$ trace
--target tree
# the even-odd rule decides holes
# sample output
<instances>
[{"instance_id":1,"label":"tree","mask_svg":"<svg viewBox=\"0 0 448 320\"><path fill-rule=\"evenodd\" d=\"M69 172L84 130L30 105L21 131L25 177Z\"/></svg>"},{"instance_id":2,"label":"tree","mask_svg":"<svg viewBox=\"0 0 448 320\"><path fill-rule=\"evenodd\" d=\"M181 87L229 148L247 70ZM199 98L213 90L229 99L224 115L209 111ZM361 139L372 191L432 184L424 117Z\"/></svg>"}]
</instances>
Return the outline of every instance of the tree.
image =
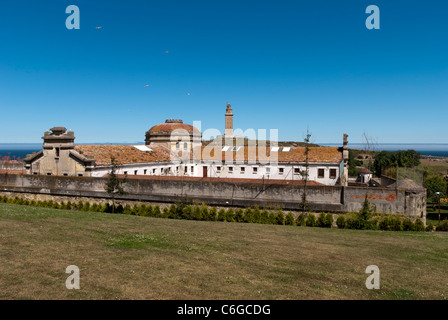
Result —
<instances>
[{"instance_id":1,"label":"tree","mask_svg":"<svg viewBox=\"0 0 448 320\"><path fill-rule=\"evenodd\" d=\"M375 156L375 160L373 164L373 169L376 175L380 177L384 170L384 169L394 167L404 167L411 168L419 165L420 163L421 154L413 150L408 150L404 151L402 150L400 151L391 152L389 151L381 151Z\"/></svg>"},{"instance_id":2,"label":"tree","mask_svg":"<svg viewBox=\"0 0 448 320\"><path fill-rule=\"evenodd\" d=\"M427 198L433 202L438 201L438 196L434 193L439 192L441 193L440 197L445 197L447 192L447 181L443 177L432 171L425 171L424 188L428 189L427 190Z\"/></svg>"},{"instance_id":3,"label":"tree","mask_svg":"<svg viewBox=\"0 0 448 320\"><path fill-rule=\"evenodd\" d=\"M112 156L111 161L111 171L109 174L108 181L107 181L105 189L110 196L111 196L113 204L112 207L112 213L115 213L115 195L123 195L127 193L124 191L123 184L126 183L126 178L124 179L119 179L116 174L119 168L119 163Z\"/></svg>"}]
</instances>

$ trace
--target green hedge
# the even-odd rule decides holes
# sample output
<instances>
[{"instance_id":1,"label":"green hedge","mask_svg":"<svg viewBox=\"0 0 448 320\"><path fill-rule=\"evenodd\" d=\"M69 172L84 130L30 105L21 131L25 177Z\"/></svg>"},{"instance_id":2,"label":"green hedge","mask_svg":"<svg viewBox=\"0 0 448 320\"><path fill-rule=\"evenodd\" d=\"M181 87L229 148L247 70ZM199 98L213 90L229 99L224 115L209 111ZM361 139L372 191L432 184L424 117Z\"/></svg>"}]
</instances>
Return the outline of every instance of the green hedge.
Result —
<instances>
[{"instance_id":1,"label":"green hedge","mask_svg":"<svg viewBox=\"0 0 448 320\"><path fill-rule=\"evenodd\" d=\"M206 221L237 222L286 225L291 226L301 226L331 228L334 222L333 215L329 213L320 213L317 218L313 213L305 214L300 212L295 219L291 212L285 213L281 210L274 211L262 210L257 206L243 209L223 208L209 207L204 204L193 204L186 201L180 202L161 209L159 205L143 204L137 204L131 207L129 204L124 206L119 205L114 208L109 204L99 204L80 201L73 203L71 201L58 203L52 200L40 201L23 199L17 196L13 198L5 196L0 196L0 203L8 203L66 210L74 210L88 212L116 213L149 217ZM413 221L408 217L397 215L382 215L374 214L371 205L366 201L359 212L338 215L336 222L337 227L341 229L383 230L390 231L434 231L434 226L430 224L426 227L420 219ZM446 219L436 226L435 231L448 231L448 220Z\"/></svg>"}]
</instances>

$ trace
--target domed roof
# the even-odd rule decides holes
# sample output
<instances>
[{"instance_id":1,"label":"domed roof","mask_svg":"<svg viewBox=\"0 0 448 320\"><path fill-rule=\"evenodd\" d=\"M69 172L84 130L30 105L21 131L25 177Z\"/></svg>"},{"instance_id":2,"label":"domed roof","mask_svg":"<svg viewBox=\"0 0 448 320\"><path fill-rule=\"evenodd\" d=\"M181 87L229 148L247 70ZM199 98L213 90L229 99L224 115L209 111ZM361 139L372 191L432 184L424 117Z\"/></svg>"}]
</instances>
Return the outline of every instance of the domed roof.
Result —
<instances>
[{"instance_id":1,"label":"domed roof","mask_svg":"<svg viewBox=\"0 0 448 320\"><path fill-rule=\"evenodd\" d=\"M168 119L164 123L156 125L150 128L148 132L151 135L160 135L169 134L173 131L178 129L187 131L190 134L196 133L197 134L201 134L201 133L198 129L193 126L188 124L184 124L182 120L172 119Z\"/></svg>"}]
</instances>

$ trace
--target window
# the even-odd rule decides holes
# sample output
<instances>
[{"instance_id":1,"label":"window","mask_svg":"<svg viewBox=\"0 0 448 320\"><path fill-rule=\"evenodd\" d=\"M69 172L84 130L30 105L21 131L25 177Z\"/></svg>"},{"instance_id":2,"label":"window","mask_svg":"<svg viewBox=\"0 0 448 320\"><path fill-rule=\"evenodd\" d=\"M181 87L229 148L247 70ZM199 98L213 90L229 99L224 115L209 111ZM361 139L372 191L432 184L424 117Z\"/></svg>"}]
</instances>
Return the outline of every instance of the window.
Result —
<instances>
[{"instance_id":1,"label":"window","mask_svg":"<svg viewBox=\"0 0 448 320\"><path fill-rule=\"evenodd\" d=\"M50 176L51 174L51 172L47 172L47 175Z\"/></svg>"},{"instance_id":2,"label":"window","mask_svg":"<svg viewBox=\"0 0 448 320\"><path fill-rule=\"evenodd\" d=\"M180 149L180 145L179 142L176 142L176 149L179 150Z\"/></svg>"},{"instance_id":3,"label":"window","mask_svg":"<svg viewBox=\"0 0 448 320\"><path fill-rule=\"evenodd\" d=\"M217 166L217 173L220 173L221 171L221 166Z\"/></svg>"},{"instance_id":4,"label":"window","mask_svg":"<svg viewBox=\"0 0 448 320\"><path fill-rule=\"evenodd\" d=\"M184 148L182 149L187 150L188 145L185 141L184 146Z\"/></svg>"},{"instance_id":5,"label":"window","mask_svg":"<svg viewBox=\"0 0 448 320\"><path fill-rule=\"evenodd\" d=\"M195 172L194 171L194 166L191 166L191 173Z\"/></svg>"},{"instance_id":6,"label":"window","mask_svg":"<svg viewBox=\"0 0 448 320\"><path fill-rule=\"evenodd\" d=\"M254 167L253 170L253 174L257 174L258 170L258 168Z\"/></svg>"},{"instance_id":7,"label":"window","mask_svg":"<svg viewBox=\"0 0 448 320\"><path fill-rule=\"evenodd\" d=\"M56 157L59 157L60 153L60 148L55 148L56 152Z\"/></svg>"},{"instance_id":8,"label":"window","mask_svg":"<svg viewBox=\"0 0 448 320\"><path fill-rule=\"evenodd\" d=\"M153 169L153 174L156 174L156 169Z\"/></svg>"},{"instance_id":9,"label":"window","mask_svg":"<svg viewBox=\"0 0 448 320\"><path fill-rule=\"evenodd\" d=\"M147 169L144 169L144 175L148 174L147 173Z\"/></svg>"},{"instance_id":10,"label":"window","mask_svg":"<svg viewBox=\"0 0 448 320\"><path fill-rule=\"evenodd\" d=\"M325 169L318 169L318 178L324 178L325 174Z\"/></svg>"},{"instance_id":11,"label":"window","mask_svg":"<svg viewBox=\"0 0 448 320\"><path fill-rule=\"evenodd\" d=\"M240 172L242 174L246 173L245 172L245 167L241 167Z\"/></svg>"},{"instance_id":12,"label":"window","mask_svg":"<svg viewBox=\"0 0 448 320\"><path fill-rule=\"evenodd\" d=\"M279 175L283 175L284 171L284 168L279 168Z\"/></svg>"},{"instance_id":13,"label":"window","mask_svg":"<svg viewBox=\"0 0 448 320\"><path fill-rule=\"evenodd\" d=\"M137 175L138 171L139 170L134 170L134 175Z\"/></svg>"},{"instance_id":14,"label":"window","mask_svg":"<svg viewBox=\"0 0 448 320\"><path fill-rule=\"evenodd\" d=\"M186 165L184 168L184 173L187 173L188 169L188 168Z\"/></svg>"},{"instance_id":15,"label":"window","mask_svg":"<svg viewBox=\"0 0 448 320\"><path fill-rule=\"evenodd\" d=\"M300 174L300 168L294 168L294 174Z\"/></svg>"},{"instance_id":16,"label":"window","mask_svg":"<svg viewBox=\"0 0 448 320\"><path fill-rule=\"evenodd\" d=\"M269 174L270 172L270 167L266 167L266 173Z\"/></svg>"},{"instance_id":17,"label":"window","mask_svg":"<svg viewBox=\"0 0 448 320\"><path fill-rule=\"evenodd\" d=\"M331 179L335 179L337 175L337 170L335 169L330 169L330 177Z\"/></svg>"},{"instance_id":18,"label":"window","mask_svg":"<svg viewBox=\"0 0 448 320\"><path fill-rule=\"evenodd\" d=\"M39 174L37 172L33 172L34 176L35 175Z\"/></svg>"},{"instance_id":19,"label":"window","mask_svg":"<svg viewBox=\"0 0 448 320\"><path fill-rule=\"evenodd\" d=\"M81 177L84 175L80 173L79 172L78 176Z\"/></svg>"},{"instance_id":20,"label":"window","mask_svg":"<svg viewBox=\"0 0 448 320\"><path fill-rule=\"evenodd\" d=\"M67 173L63 173L63 176L68 176L68 174Z\"/></svg>"},{"instance_id":21,"label":"window","mask_svg":"<svg viewBox=\"0 0 448 320\"><path fill-rule=\"evenodd\" d=\"M229 167L229 173L233 173L233 167Z\"/></svg>"},{"instance_id":22,"label":"window","mask_svg":"<svg viewBox=\"0 0 448 320\"><path fill-rule=\"evenodd\" d=\"M126 176L128 172L126 171L124 171L124 173Z\"/></svg>"}]
</instances>

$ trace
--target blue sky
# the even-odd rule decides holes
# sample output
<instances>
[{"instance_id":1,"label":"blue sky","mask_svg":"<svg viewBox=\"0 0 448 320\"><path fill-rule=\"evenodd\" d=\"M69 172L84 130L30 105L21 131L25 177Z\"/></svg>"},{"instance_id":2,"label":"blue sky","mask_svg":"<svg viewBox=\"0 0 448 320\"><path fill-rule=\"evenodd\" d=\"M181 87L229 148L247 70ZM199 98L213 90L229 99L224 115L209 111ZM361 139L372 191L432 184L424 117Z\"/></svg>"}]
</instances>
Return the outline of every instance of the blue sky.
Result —
<instances>
[{"instance_id":1,"label":"blue sky","mask_svg":"<svg viewBox=\"0 0 448 320\"><path fill-rule=\"evenodd\" d=\"M261 1L156 1L144 0L122 1L51 0L38 2L17 0L3 3L0 9L0 142L40 142L43 132L54 126L64 126L74 131L79 143L144 141L145 130L172 117L182 119L188 124L201 119L202 129L215 128L223 131L226 101L231 103L234 113L234 127L244 129L278 129L280 140L302 141L308 127L315 143L341 142L343 133L349 134L349 141L361 143L364 132L378 143L446 143L448 107L448 25L446 1L355 0ZM369 30L365 27L366 7L373 4L381 9L381 30ZM65 7L74 4L80 8L80 30L67 30Z\"/></svg>"}]
</instances>

